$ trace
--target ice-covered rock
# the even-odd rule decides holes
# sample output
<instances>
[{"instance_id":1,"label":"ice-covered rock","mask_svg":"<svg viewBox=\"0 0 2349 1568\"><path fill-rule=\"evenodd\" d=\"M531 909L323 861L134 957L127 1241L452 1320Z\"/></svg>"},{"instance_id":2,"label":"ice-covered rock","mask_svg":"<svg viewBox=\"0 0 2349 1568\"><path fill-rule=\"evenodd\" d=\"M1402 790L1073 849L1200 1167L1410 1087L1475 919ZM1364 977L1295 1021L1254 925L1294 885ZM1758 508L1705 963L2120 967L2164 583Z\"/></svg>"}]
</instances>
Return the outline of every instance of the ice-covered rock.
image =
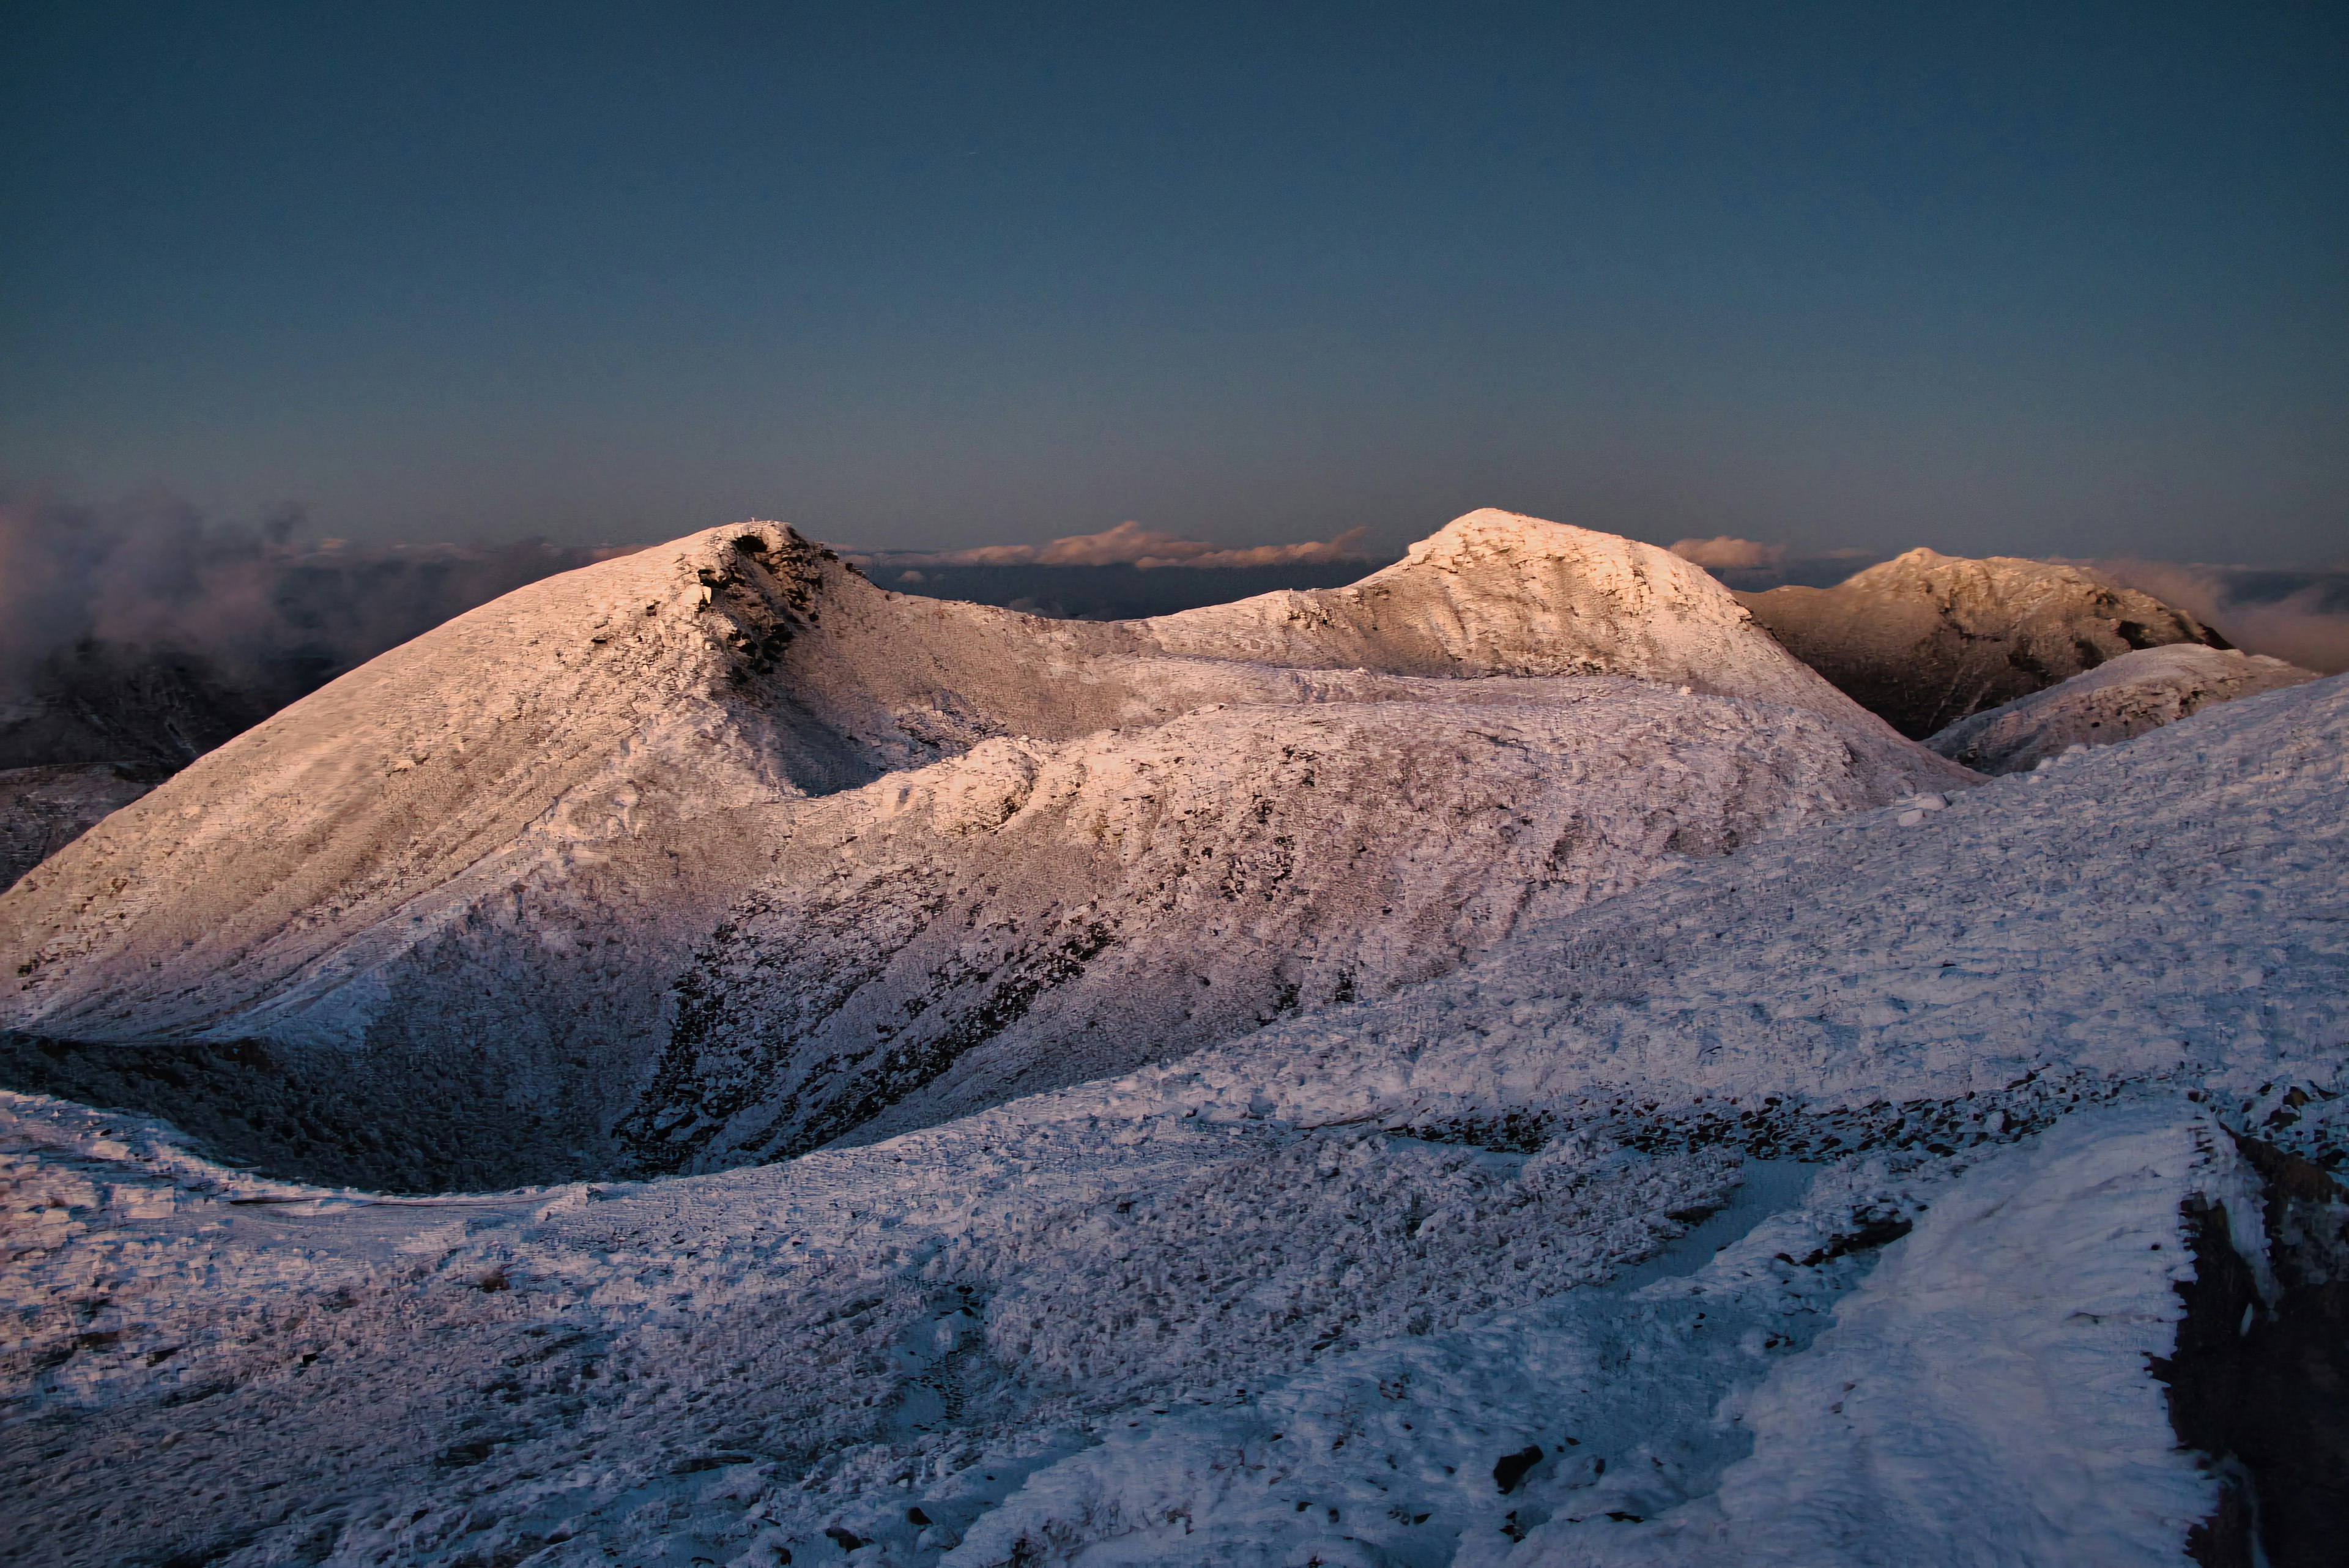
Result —
<instances>
[{"instance_id":1,"label":"ice-covered rock","mask_svg":"<svg viewBox=\"0 0 2349 1568\"><path fill-rule=\"evenodd\" d=\"M2188 716L2204 706L2316 680L2318 675L2275 659L2189 643L2177 643L2129 652L2038 692L1964 718L1927 738L1928 747L1981 773L1997 774L2026 770L2075 746L2109 745Z\"/></svg>"},{"instance_id":2,"label":"ice-covered rock","mask_svg":"<svg viewBox=\"0 0 2349 1568\"><path fill-rule=\"evenodd\" d=\"M1960 559L1919 547L1828 588L1785 587L1737 597L1780 642L1855 700L1907 735L1922 739L1971 714L2023 697L2129 651L2182 642L2225 648L2225 640L2185 613L2137 590L2117 587L2078 567L2019 558Z\"/></svg>"}]
</instances>

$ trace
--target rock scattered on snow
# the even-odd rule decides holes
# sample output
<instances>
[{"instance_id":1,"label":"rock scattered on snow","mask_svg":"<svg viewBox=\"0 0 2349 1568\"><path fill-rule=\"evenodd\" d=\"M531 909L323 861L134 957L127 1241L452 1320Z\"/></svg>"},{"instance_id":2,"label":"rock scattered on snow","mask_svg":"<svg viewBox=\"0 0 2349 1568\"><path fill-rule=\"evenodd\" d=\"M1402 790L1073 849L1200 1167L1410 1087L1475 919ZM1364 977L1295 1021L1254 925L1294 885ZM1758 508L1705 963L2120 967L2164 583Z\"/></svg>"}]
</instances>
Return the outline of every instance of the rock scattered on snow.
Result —
<instances>
[{"instance_id":1,"label":"rock scattered on snow","mask_svg":"<svg viewBox=\"0 0 2349 1568\"><path fill-rule=\"evenodd\" d=\"M148 793L167 774L164 768L115 763L21 767L0 771L0 891L5 891L26 872L76 839L106 815Z\"/></svg>"}]
</instances>

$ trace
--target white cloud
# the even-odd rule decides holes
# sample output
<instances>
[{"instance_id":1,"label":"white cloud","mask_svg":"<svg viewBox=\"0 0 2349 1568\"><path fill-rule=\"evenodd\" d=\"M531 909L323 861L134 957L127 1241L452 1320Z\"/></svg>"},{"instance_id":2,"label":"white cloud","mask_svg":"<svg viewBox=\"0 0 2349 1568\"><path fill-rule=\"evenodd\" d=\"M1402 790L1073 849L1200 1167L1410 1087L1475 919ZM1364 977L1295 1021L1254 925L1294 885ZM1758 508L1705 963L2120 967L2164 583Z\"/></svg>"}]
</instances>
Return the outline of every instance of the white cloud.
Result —
<instances>
[{"instance_id":1,"label":"white cloud","mask_svg":"<svg viewBox=\"0 0 2349 1568\"><path fill-rule=\"evenodd\" d=\"M1707 539L1683 538L1668 546L1670 552L1708 569L1750 569L1779 566L1786 559L1786 547L1723 535Z\"/></svg>"}]
</instances>

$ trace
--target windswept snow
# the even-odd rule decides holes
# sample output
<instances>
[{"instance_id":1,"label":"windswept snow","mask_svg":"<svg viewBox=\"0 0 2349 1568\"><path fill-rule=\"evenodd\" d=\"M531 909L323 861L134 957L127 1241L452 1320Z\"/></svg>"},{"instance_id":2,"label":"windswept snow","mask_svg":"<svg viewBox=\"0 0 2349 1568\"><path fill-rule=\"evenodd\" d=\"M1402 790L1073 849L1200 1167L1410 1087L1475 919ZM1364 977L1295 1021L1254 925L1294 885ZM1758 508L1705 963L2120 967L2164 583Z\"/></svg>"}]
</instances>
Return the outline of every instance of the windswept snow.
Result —
<instances>
[{"instance_id":1,"label":"windswept snow","mask_svg":"<svg viewBox=\"0 0 2349 1568\"><path fill-rule=\"evenodd\" d=\"M2220 1198L2255 1273L2264 1266L2261 1193L2228 1128L2339 1163L2348 1120L2344 799L2349 690L2337 679L2248 698L1940 802L1895 801L1677 867L1602 904L1526 920L1479 960L1387 998L1305 1013L1168 1064L1026 1098L874 1144L701 1177L405 1202L264 1182L204 1165L152 1127L36 1098L10 1102L5 1480L21 1561L388 1563L2182 1563L2186 1529L2217 1507L2219 1480L2178 1449L2146 1360L2171 1345L2189 1259L2180 1206Z\"/></svg>"},{"instance_id":2,"label":"windswept snow","mask_svg":"<svg viewBox=\"0 0 2349 1568\"><path fill-rule=\"evenodd\" d=\"M2319 675L2275 659L2186 643L2134 650L2032 695L1962 719L1926 739L1928 747L1973 770L1995 775L2030 769L2074 746L2110 745L2183 718L2208 705L2314 680Z\"/></svg>"}]
</instances>

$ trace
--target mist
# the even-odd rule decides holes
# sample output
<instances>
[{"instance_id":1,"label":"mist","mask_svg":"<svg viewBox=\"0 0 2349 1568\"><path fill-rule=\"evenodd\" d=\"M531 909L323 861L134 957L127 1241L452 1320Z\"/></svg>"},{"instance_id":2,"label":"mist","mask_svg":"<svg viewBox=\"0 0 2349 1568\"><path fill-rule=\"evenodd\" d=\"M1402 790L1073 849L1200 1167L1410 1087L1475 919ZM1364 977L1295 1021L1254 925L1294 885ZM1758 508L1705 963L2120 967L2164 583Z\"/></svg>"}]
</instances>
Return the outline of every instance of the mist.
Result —
<instances>
[{"instance_id":1,"label":"mist","mask_svg":"<svg viewBox=\"0 0 2349 1568\"><path fill-rule=\"evenodd\" d=\"M2349 570L2295 571L2126 559L2091 563L2101 574L2119 585L2147 592L2196 617L2247 652L2268 655L2330 676L2349 670Z\"/></svg>"},{"instance_id":2,"label":"mist","mask_svg":"<svg viewBox=\"0 0 2349 1568\"><path fill-rule=\"evenodd\" d=\"M534 539L489 545L361 546L308 536L300 512L289 509L254 521L213 520L183 501L160 497L100 507L36 497L0 502L0 766L134 761L178 766L354 667L470 608L532 581L623 552L612 546L556 545Z\"/></svg>"}]
</instances>

